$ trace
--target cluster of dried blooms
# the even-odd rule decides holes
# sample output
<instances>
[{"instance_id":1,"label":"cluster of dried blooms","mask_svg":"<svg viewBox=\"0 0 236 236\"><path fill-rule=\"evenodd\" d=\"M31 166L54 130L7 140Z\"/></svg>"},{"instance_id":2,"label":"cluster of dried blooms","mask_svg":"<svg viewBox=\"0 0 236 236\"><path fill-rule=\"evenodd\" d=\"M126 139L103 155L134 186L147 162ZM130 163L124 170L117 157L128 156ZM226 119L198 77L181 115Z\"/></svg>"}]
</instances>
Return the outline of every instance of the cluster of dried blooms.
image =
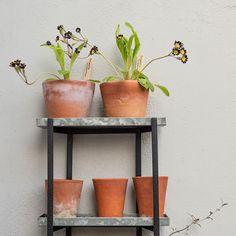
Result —
<instances>
[{"instance_id":1,"label":"cluster of dried blooms","mask_svg":"<svg viewBox=\"0 0 236 236\"><path fill-rule=\"evenodd\" d=\"M175 41L174 46L172 50L171 55L175 57L175 58L179 60L183 63L186 63L188 60L187 52L185 48L184 47L183 43L179 41Z\"/></svg>"},{"instance_id":2,"label":"cluster of dried blooms","mask_svg":"<svg viewBox=\"0 0 236 236\"><path fill-rule=\"evenodd\" d=\"M27 79L26 73L25 72L26 64L21 61L22 60L17 59L10 63L10 67L14 68L17 73L22 79L26 84L30 85L34 83L35 82L31 83L30 83Z\"/></svg>"},{"instance_id":3,"label":"cluster of dried blooms","mask_svg":"<svg viewBox=\"0 0 236 236\"><path fill-rule=\"evenodd\" d=\"M76 35L70 31L66 31L63 25L60 25L56 27L59 32L59 35L57 35L55 41L56 43L60 42L64 44L66 47L66 51L64 51L67 56L71 59L73 55L74 52L78 54L82 51L82 48L77 44L79 43L83 45L83 48L86 48L88 46L91 48L89 54L82 58L86 58L98 52L98 48L95 46L93 46L89 43L87 38L85 38L81 31L81 28L77 27L75 30ZM45 43L49 46L55 46L50 42L52 41L48 41Z\"/></svg>"}]
</instances>

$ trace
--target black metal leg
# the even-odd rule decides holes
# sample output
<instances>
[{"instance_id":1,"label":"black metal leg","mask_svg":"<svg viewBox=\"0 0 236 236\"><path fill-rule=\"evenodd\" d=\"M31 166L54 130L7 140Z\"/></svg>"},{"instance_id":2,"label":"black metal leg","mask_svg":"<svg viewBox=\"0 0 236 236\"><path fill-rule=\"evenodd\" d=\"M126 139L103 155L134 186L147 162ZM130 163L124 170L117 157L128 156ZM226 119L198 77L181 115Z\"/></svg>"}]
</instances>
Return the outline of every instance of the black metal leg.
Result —
<instances>
[{"instance_id":1,"label":"black metal leg","mask_svg":"<svg viewBox=\"0 0 236 236\"><path fill-rule=\"evenodd\" d=\"M67 168L66 175L67 179L72 179L72 170L73 154L73 134L67 134Z\"/></svg>"},{"instance_id":2,"label":"black metal leg","mask_svg":"<svg viewBox=\"0 0 236 236\"><path fill-rule=\"evenodd\" d=\"M141 132L142 131L138 130L135 137L136 137L135 147L135 151L136 159L135 157L136 164L135 162L136 170L136 176L141 176L142 173L141 168L142 167L141 162ZM136 236L142 236L142 227L137 227L136 230ZM138 212L138 208L136 204L136 212Z\"/></svg>"},{"instance_id":3,"label":"black metal leg","mask_svg":"<svg viewBox=\"0 0 236 236\"><path fill-rule=\"evenodd\" d=\"M154 236L160 236L159 211L159 187L158 182L159 184L158 176L159 178L158 169L158 147L157 128L157 118L153 118L151 119L152 133L152 155L153 175L153 207L154 215L153 219L154 227Z\"/></svg>"},{"instance_id":4,"label":"black metal leg","mask_svg":"<svg viewBox=\"0 0 236 236\"><path fill-rule=\"evenodd\" d=\"M73 164L72 166L73 160L73 134L69 133L67 135L67 161L66 178L68 179L72 179L72 168ZM66 236L71 236L71 230L72 232L71 227L66 227Z\"/></svg>"},{"instance_id":5,"label":"black metal leg","mask_svg":"<svg viewBox=\"0 0 236 236\"><path fill-rule=\"evenodd\" d=\"M53 119L48 119L48 125L47 130L48 134L47 138L48 144L47 143L48 155L48 186L47 203L47 236L53 236Z\"/></svg>"}]
</instances>

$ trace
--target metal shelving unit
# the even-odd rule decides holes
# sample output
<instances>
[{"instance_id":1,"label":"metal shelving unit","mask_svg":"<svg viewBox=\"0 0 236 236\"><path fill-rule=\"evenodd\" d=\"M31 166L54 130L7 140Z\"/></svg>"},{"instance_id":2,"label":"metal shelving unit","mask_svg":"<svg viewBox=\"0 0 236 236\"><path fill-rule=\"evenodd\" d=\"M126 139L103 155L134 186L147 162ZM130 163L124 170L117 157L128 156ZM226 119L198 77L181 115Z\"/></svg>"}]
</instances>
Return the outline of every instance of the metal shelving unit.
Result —
<instances>
[{"instance_id":1,"label":"metal shelving unit","mask_svg":"<svg viewBox=\"0 0 236 236\"><path fill-rule=\"evenodd\" d=\"M159 217L159 203L158 180L158 136L157 132L158 126L166 126L166 118L112 118L92 117L88 118L72 118L68 119L64 118L56 118L52 119L48 118L41 118L37 119L37 126L43 128L47 128L48 164L48 184L47 207L47 213L39 217L38 220L39 225L43 226L47 226L47 236L52 236L55 231L66 228L66 236L71 236L71 227L136 227L136 236L142 236L142 228L154 231L154 236L160 236L160 226L169 226L169 217ZM54 177L53 170L53 152L54 140L53 142L54 133L61 133L67 135L67 158L66 179L72 179L73 151L73 136L79 134L98 134L131 133L135 135L135 156L136 176L142 176L141 165L141 138L143 132L151 132L152 136L152 153L153 187L153 203L154 217L138 217L137 214L131 214L116 218L98 217L91 215L79 215L75 218L53 218L53 181Z\"/></svg>"}]
</instances>

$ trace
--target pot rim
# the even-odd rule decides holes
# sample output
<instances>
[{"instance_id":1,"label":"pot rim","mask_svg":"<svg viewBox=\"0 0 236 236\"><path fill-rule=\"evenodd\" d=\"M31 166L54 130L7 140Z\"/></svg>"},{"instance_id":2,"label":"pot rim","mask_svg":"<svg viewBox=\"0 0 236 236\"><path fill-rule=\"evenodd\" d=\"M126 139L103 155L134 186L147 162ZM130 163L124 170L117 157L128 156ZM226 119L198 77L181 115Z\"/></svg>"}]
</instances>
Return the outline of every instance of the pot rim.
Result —
<instances>
[{"instance_id":1,"label":"pot rim","mask_svg":"<svg viewBox=\"0 0 236 236\"><path fill-rule=\"evenodd\" d=\"M85 83L90 84L94 84L95 86L95 83L90 81L84 80L77 80L71 79L67 80L61 79L62 80L57 79L55 80L46 80L42 82L42 84L51 83L68 83L66 84L72 83L70 84L75 83L76 83L87 84Z\"/></svg>"},{"instance_id":2,"label":"pot rim","mask_svg":"<svg viewBox=\"0 0 236 236\"><path fill-rule=\"evenodd\" d=\"M92 180L93 182L96 181L128 181L128 178L93 178Z\"/></svg>"},{"instance_id":3,"label":"pot rim","mask_svg":"<svg viewBox=\"0 0 236 236\"><path fill-rule=\"evenodd\" d=\"M136 80L131 79L127 80L120 80L119 79L115 80L106 82L103 82L99 85L102 86L104 84L119 83L128 83L126 82L131 83L138 83L138 81Z\"/></svg>"},{"instance_id":4,"label":"pot rim","mask_svg":"<svg viewBox=\"0 0 236 236\"><path fill-rule=\"evenodd\" d=\"M153 176L135 176L137 177L132 177L132 179L153 179ZM168 176L159 176L159 178L164 179L168 179Z\"/></svg>"},{"instance_id":5,"label":"pot rim","mask_svg":"<svg viewBox=\"0 0 236 236\"><path fill-rule=\"evenodd\" d=\"M83 183L83 180L74 180L60 179L54 179L54 182L60 183L58 182L65 183ZM45 179L45 183L49 182L47 181L49 180Z\"/></svg>"}]
</instances>

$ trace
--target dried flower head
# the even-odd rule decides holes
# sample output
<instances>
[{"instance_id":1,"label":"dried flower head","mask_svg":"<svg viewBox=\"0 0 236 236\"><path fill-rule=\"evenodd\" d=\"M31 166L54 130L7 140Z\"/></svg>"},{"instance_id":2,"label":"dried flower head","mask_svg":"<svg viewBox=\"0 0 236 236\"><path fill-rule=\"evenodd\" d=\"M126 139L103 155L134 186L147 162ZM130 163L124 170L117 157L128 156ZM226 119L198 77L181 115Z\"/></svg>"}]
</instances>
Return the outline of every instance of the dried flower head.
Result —
<instances>
[{"instance_id":1,"label":"dried flower head","mask_svg":"<svg viewBox=\"0 0 236 236\"><path fill-rule=\"evenodd\" d=\"M78 33L82 32L81 31L81 28L77 27L75 31Z\"/></svg>"},{"instance_id":2,"label":"dried flower head","mask_svg":"<svg viewBox=\"0 0 236 236\"><path fill-rule=\"evenodd\" d=\"M50 41L48 41L45 43L49 46L52 45Z\"/></svg>"},{"instance_id":3,"label":"dried flower head","mask_svg":"<svg viewBox=\"0 0 236 236\"><path fill-rule=\"evenodd\" d=\"M56 40L56 42L60 40L60 36L56 36L55 42Z\"/></svg>"},{"instance_id":4,"label":"dried flower head","mask_svg":"<svg viewBox=\"0 0 236 236\"><path fill-rule=\"evenodd\" d=\"M187 51L183 48L180 50L180 54L185 55L187 54Z\"/></svg>"},{"instance_id":5,"label":"dried flower head","mask_svg":"<svg viewBox=\"0 0 236 236\"><path fill-rule=\"evenodd\" d=\"M98 51L98 47L97 46L93 46L90 51L90 55L96 54Z\"/></svg>"},{"instance_id":6,"label":"dried flower head","mask_svg":"<svg viewBox=\"0 0 236 236\"><path fill-rule=\"evenodd\" d=\"M117 37L117 39L122 39L123 38L123 34L118 34Z\"/></svg>"},{"instance_id":7,"label":"dried flower head","mask_svg":"<svg viewBox=\"0 0 236 236\"><path fill-rule=\"evenodd\" d=\"M187 55L183 55L181 58L181 62L184 63L186 63L188 60L188 56Z\"/></svg>"},{"instance_id":8,"label":"dried flower head","mask_svg":"<svg viewBox=\"0 0 236 236\"><path fill-rule=\"evenodd\" d=\"M174 46L174 48L179 49L181 49L183 47L183 43L179 41L175 41Z\"/></svg>"},{"instance_id":9,"label":"dried flower head","mask_svg":"<svg viewBox=\"0 0 236 236\"><path fill-rule=\"evenodd\" d=\"M57 26L58 31L59 30L62 30L64 28L63 25L61 25Z\"/></svg>"},{"instance_id":10,"label":"dried flower head","mask_svg":"<svg viewBox=\"0 0 236 236\"><path fill-rule=\"evenodd\" d=\"M175 48L172 49L172 53L175 57L176 56L180 54L180 50L179 50Z\"/></svg>"}]
</instances>

